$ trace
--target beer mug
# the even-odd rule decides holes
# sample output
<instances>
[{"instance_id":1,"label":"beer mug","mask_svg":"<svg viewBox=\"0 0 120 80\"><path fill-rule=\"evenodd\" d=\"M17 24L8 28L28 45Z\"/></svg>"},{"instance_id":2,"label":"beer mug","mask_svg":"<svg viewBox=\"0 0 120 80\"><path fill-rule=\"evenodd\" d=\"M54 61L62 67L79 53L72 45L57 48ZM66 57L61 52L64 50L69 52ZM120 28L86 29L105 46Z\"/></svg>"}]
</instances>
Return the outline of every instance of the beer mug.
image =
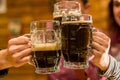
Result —
<instances>
[{"instance_id":1,"label":"beer mug","mask_svg":"<svg viewBox=\"0 0 120 80\"><path fill-rule=\"evenodd\" d=\"M92 16L88 14L82 14L80 15L68 15L63 17L62 20L61 24L62 26L62 33L61 31L62 38L61 36L62 40L62 52L65 60L64 62L64 66L65 68L74 69L83 69L88 67L89 66L89 62L88 59L90 52L91 54L92 34Z\"/></svg>"},{"instance_id":2,"label":"beer mug","mask_svg":"<svg viewBox=\"0 0 120 80\"><path fill-rule=\"evenodd\" d=\"M67 15L72 13L73 14L74 13L79 15L80 13L81 15L81 10L80 3L76 1L67 1L63 0L65 1L61 1L54 4L54 8L53 15L54 20L59 20L61 23L62 17L63 15Z\"/></svg>"},{"instance_id":3,"label":"beer mug","mask_svg":"<svg viewBox=\"0 0 120 80\"><path fill-rule=\"evenodd\" d=\"M31 22L30 27L31 43L32 45L33 59L32 59L35 66L36 71L35 72L39 74L49 74L57 72L61 71L59 69L59 64L61 53L60 51L61 47L61 40L59 36L58 35L60 34L58 30L60 24L59 21L47 20L41 20L39 21L35 21Z\"/></svg>"}]
</instances>

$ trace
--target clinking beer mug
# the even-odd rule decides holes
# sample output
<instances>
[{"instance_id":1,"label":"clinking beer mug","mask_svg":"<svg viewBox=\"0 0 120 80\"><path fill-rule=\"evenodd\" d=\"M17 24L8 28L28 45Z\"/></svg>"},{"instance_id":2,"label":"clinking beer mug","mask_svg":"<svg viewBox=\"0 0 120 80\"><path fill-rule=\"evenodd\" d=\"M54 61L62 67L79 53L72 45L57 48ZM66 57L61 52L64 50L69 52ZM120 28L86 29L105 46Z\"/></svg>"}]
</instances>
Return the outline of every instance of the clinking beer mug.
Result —
<instances>
[{"instance_id":1,"label":"clinking beer mug","mask_svg":"<svg viewBox=\"0 0 120 80\"><path fill-rule=\"evenodd\" d=\"M60 23L59 25L59 21L47 20L42 20L38 21L35 21L31 22L30 26L30 30L31 40L32 46L33 58L32 60L35 66L35 70L36 68L35 72L39 74L49 74L53 73L58 72L60 71L59 67L59 63L61 55L60 48L61 50L61 43L59 28L58 30Z\"/></svg>"},{"instance_id":2,"label":"clinking beer mug","mask_svg":"<svg viewBox=\"0 0 120 80\"><path fill-rule=\"evenodd\" d=\"M65 60L64 62L64 66L65 68L74 69L83 69L88 67L89 65L88 59L90 52L91 54L92 40L92 16L88 14L82 14L81 10L80 3L76 1L61 1L54 4L54 9L53 16L54 20L59 20L61 25L61 36L62 42L61 40L62 44L62 53Z\"/></svg>"},{"instance_id":3,"label":"clinking beer mug","mask_svg":"<svg viewBox=\"0 0 120 80\"><path fill-rule=\"evenodd\" d=\"M64 67L71 69L81 69L88 68L89 66L89 56L91 52L92 44L92 16L88 14L75 15L73 14L74 15L69 15L63 16L61 23L62 27L62 33L61 31L62 38L61 36L62 42L61 40L62 44L62 52L65 60L64 63Z\"/></svg>"}]
</instances>

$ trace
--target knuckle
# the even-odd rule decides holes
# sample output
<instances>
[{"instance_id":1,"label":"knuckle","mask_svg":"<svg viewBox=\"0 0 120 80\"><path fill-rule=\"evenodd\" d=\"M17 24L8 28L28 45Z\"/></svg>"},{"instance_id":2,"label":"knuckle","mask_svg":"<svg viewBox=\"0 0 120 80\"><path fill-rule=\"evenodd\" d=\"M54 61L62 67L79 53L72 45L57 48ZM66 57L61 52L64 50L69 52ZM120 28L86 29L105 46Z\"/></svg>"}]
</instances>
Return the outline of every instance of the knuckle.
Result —
<instances>
[{"instance_id":1,"label":"knuckle","mask_svg":"<svg viewBox=\"0 0 120 80\"><path fill-rule=\"evenodd\" d=\"M9 54L10 53L13 53L14 51L14 49L11 45L8 49Z\"/></svg>"},{"instance_id":2,"label":"knuckle","mask_svg":"<svg viewBox=\"0 0 120 80\"><path fill-rule=\"evenodd\" d=\"M16 38L12 38L14 39L10 39L8 42L8 45L10 45L14 42Z\"/></svg>"},{"instance_id":3,"label":"knuckle","mask_svg":"<svg viewBox=\"0 0 120 80\"><path fill-rule=\"evenodd\" d=\"M13 54L12 57L15 62L17 62L18 58L17 56Z\"/></svg>"}]
</instances>

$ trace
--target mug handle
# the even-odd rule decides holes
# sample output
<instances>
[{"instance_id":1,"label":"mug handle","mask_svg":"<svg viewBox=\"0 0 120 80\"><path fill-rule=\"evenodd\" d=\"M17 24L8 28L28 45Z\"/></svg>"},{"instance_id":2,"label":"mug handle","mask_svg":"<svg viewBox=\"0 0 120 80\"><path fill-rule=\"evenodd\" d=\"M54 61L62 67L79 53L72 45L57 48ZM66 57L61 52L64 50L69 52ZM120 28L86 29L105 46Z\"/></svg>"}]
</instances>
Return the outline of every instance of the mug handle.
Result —
<instances>
[{"instance_id":1,"label":"mug handle","mask_svg":"<svg viewBox=\"0 0 120 80\"><path fill-rule=\"evenodd\" d=\"M32 59L27 63L34 66L35 66L33 59ZM31 37L29 33L28 34L24 34L23 36L29 38L30 41L30 37Z\"/></svg>"}]
</instances>

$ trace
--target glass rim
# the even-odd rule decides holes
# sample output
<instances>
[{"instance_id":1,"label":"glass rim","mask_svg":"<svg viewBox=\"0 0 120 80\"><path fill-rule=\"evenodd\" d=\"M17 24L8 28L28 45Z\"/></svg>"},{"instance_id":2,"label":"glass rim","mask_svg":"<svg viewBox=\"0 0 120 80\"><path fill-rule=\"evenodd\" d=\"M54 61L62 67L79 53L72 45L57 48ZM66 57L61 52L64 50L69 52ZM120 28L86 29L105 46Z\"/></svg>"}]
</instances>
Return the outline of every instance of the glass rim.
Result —
<instances>
[{"instance_id":1,"label":"glass rim","mask_svg":"<svg viewBox=\"0 0 120 80\"><path fill-rule=\"evenodd\" d=\"M58 1L60 2L56 2L54 5L54 6L63 2L73 2L79 4L80 7L80 3L77 1Z\"/></svg>"},{"instance_id":2,"label":"glass rim","mask_svg":"<svg viewBox=\"0 0 120 80\"><path fill-rule=\"evenodd\" d=\"M60 21L58 20L34 20L36 21L31 21L30 24L37 23L42 23L51 22L52 23L56 22L60 23Z\"/></svg>"},{"instance_id":3,"label":"glass rim","mask_svg":"<svg viewBox=\"0 0 120 80\"><path fill-rule=\"evenodd\" d=\"M55 11L55 7L60 4L64 2L66 3L70 2L70 3L74 2L72 3L78 4L79 8L79 11L81 11L81 5L80 7L81 4L77 1L67 1L63 0L65 1L60 1L55 3L54 5L54 9Z\"/></svg>"}]
</instances>

